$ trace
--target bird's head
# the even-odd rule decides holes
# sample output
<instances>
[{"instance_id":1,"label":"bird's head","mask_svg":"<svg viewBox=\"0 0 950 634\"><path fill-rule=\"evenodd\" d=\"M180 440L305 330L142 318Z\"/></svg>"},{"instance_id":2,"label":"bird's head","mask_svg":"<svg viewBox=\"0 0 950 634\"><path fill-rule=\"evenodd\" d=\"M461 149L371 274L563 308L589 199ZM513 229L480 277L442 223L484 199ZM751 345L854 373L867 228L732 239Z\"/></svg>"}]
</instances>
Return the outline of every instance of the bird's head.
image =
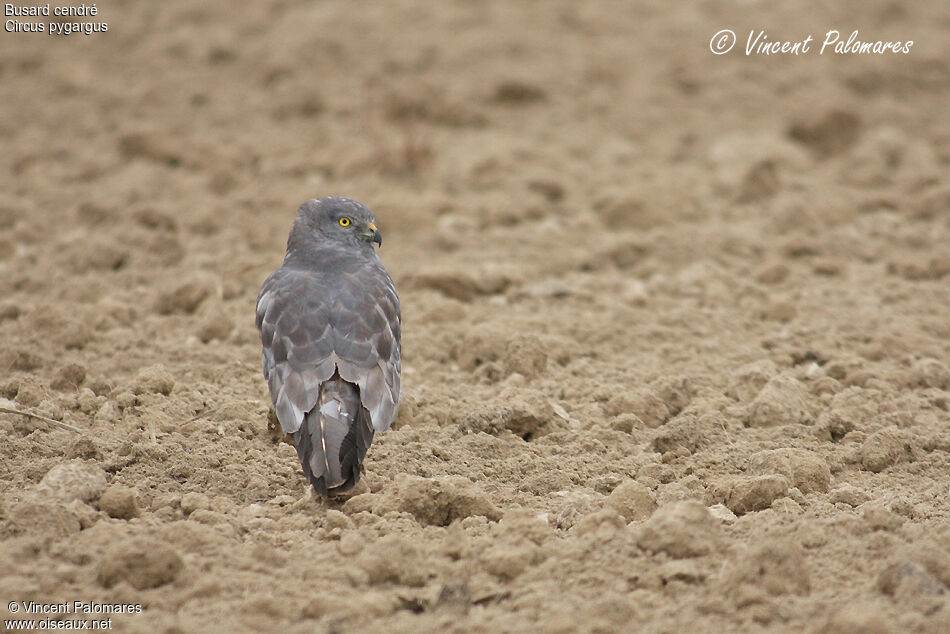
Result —
<instances>
[{"instance_id":1,"label":"bird's head","mask_svg":"<svg viewBox=\"0 0 950 634\"><path fill-rule=\"evenodd\" d=\"M335 244L352 247L367 247L371 249L374 242L381 246L381 235L376 225L373 213L364 205L354 200L343 197L328 197L320 199L311 199L302 204L298 211L298 218L291 232L289 249L297 239L308 242L315 240L319 244Z\"/></svg>"}]
</instances>

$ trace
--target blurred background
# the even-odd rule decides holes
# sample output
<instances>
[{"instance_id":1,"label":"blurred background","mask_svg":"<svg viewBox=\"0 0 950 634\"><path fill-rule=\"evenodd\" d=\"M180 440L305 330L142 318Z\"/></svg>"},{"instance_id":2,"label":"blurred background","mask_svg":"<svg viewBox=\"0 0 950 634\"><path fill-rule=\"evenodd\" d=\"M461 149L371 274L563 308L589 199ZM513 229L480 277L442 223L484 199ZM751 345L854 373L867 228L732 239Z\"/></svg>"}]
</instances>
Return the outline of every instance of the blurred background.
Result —
<instances>
[{"instance_id":1,"label":"blurred background","mask_svg":"<svg viewBox=\"0 0 950 634\"><path fill-rule=\"evenodd\" d=\"M945 2L545 2L455 0L431 5L408 2L124 2L98 3L98 14L74 20L109 24L104 34L0 32L0 398L84 429L77 435L22 416L0 413L0 526L8 569L0 573L0 599L129 601L148 605L147 614L118 617L124 631L320 630L617 631L635 621L647 630L942 631L949 619L950 535L947 531L950 253L950 10ZM375 210L385 240L380 253L400 292L404 316L404 397L394 431L376 438L357 497L325 507L310 500L292 449L271 439L253 315L259 284L282 260L287 231L302 200L327 195L352 196ZM915 41L908 54L817 54L831 28L864 41ZM744 55L750 30L775 41L816 40L806 55ZM732 52L714 56L709 39L726 27L739 36ZM82 495L51 470L62 464L81 464Z\"/></svg>"}]
</instances>

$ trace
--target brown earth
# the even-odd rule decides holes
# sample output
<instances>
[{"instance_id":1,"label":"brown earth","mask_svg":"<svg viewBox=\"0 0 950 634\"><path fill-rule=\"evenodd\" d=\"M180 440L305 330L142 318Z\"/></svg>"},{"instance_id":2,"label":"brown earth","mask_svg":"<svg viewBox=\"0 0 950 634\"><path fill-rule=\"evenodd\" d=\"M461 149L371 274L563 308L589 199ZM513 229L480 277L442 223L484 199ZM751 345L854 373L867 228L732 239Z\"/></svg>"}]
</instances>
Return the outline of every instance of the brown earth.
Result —
<instances>
[{"instance_id":1,"label":"brown earth","mask_svg":"<svg viewBox=\"0 0 950 634\"><path fill-rule=\"evenodd\" d=\"M114 2L98 6L107 34L0 34L0 396L5 404L77 425L79 435L17 414L0 414L0 593L1 601L141 603L144 613L114 617L117 632L282 631L624 631L945 632L950 630L950 178L950 12L944 2L669 3L477 2L290 2ZM396 281L404 312L404 396L393 431L375 439L357 495L325 504L310 496L292 447L273 440L252 312L260 283L281 261L286 234L300 201L329 193L356 197L375 210L385 237L381 255ZM744 56L745 34L754 27L776 41L858 28L865 39L915 40L908 55ZM728 26L740 34L736 50L720 57L707 50L712 33Z\"/></svg>"}]
</instances>

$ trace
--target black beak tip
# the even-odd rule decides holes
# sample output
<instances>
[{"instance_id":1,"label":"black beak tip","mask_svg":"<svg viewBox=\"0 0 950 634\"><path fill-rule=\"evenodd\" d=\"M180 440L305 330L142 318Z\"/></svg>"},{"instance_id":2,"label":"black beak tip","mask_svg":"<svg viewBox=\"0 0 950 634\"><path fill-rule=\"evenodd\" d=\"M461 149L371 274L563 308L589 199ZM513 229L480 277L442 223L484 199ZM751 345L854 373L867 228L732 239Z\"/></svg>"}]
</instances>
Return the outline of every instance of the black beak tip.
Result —
<instances>
[{"instance_id":1,"label":"black beak tip","mask_svg":"<svg viewBox=\"0 0 950 634\"><path fill-rule=\"evenodd\" d=\"M381 234L380 231L376 230L373 235L372 240L374 242L379 246L381 246L382 240Z\"/></svg>"}]
</instances>

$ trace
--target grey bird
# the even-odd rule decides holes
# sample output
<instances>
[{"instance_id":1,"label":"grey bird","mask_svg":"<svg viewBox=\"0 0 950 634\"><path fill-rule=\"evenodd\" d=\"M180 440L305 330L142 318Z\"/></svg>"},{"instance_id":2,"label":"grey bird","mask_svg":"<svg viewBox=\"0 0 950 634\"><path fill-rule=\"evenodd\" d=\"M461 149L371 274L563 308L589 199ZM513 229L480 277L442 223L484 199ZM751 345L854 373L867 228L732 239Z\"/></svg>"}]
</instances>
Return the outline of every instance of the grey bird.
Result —
<instances>
[{"instance_id":1,"label":"grey bird","mask_svg":"<svg viewBox=\"0 0 950 634\"><path fill-rule=\"evenodd\" d=\"M399 400L401 360L401 311L395 287L373 247L382 243L372 212L358 201L338 196L304 201L290 230L284 264L266 279L258 296L256 320L263 348L263 369L276 415L284 432L292 437L305 475L321 498L346 492L358 482L364 458L376 432L390 428Z\"/></svg>"}]
</instances>

